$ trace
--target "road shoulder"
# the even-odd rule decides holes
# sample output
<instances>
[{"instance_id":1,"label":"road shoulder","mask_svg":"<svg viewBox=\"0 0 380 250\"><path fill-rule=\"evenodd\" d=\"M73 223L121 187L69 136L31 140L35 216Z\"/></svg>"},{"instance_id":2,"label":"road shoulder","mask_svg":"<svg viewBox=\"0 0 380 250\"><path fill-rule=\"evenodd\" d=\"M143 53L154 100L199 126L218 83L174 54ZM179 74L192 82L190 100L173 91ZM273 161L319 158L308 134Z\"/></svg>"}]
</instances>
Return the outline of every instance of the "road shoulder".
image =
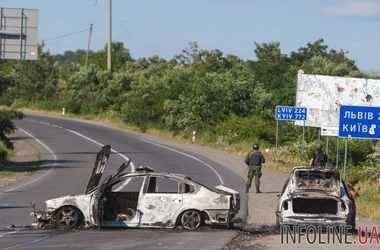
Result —
<instances>
[{"instance_id":1,"label":"road shoulder","mask_svg":"<svg viewBox=\"0 0 380 250\"><path fill-rule=\"evenodd\" d=\"M41 161L41 155L35 141L31 138L18 130L10 136L10 140L13 142L15 154L11 159L0 171L0 191L11 188L12 186L17 185L35 177L40 172L40 168L38 165Z\"/></svg>"}]
</instances>

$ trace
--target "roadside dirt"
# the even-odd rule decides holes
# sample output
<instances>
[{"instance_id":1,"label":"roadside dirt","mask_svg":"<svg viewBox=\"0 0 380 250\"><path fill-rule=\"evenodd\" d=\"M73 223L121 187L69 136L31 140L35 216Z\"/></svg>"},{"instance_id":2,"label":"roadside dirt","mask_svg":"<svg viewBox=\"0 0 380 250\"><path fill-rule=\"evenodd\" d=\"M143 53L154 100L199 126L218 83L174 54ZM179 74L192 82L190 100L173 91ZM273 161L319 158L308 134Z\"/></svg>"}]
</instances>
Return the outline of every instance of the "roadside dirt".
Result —
<instances>
[{"instance_id":1,"label":"roadside dirt","mask_svg":"<svg viewBox=\"0 0 380 250\"><path fill-rule=\"evenodd\" d=\"M32 139L26 136L17 130L16 132L9 137L14 144L15 150L15 154L12 158L10 162L5 165L0 171L0 190L11 185L21 182L28 178L30 178L33 173L38 170L38 167L33 163L37 163L40 159L40 154Z\"/></svg>"}]
</instances>

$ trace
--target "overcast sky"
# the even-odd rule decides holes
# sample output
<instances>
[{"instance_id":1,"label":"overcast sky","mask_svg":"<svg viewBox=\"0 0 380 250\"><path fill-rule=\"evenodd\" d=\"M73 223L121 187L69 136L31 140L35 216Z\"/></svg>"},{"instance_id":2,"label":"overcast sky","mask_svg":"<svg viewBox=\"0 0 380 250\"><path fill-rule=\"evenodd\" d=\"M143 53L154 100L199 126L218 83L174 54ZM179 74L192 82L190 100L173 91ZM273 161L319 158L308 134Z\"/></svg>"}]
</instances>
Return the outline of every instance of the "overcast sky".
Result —
<instances>
[{"instance_id":1,"label":"overcast sky","mask_svg":"<svg viewBox=\"0 0 380 250\"><path fill-rule=\"evenodd\" d=\"M191 41L197 41L202 48L217 48L227 53L235 54L247 59L254 58L254 42L265 42L276 41L280 42L285 53L296 49L311 41L324 38L330 47L350 51L349 56L356 61L361 68L366 71L380 71L380 0L193 0L189 1L181 0L113 0L114 8L114 40L125 42L134 57L145 57L157 54L164 57L169 58L178 53ZM46 40L46 46L52 53L59 53L67 50L84 49L87 45L87 33L82 33L55 40L48 40L58 36L88 28L90 24L94 23L94 32L93 49L98 49L104 47L106 40L106 0L0 0L0 7L13 7L36 8L40 10L39 35L41 40Z\"/></svg>"}]
</instances>

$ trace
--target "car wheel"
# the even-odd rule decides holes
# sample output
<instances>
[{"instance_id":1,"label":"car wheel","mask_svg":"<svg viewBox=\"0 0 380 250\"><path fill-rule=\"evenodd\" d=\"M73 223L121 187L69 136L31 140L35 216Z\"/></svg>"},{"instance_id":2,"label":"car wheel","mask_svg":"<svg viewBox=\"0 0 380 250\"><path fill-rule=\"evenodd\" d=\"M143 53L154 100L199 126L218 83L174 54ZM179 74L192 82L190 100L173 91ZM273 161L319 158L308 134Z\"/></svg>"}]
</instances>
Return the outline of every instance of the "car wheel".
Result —
<instances>
[{"instance_id":1,"label":"car wheel","mask_svg":"<svg viewBox=\"0 0 380 250\"><path fill-rule=\"evenodd\" d=\"M202 222L202 218L200 212L195 210L189 210L182 213L182 214L180 218L181 225L182 225L184 229L189 230L197 230L200 226Z\"/></svg>"},{"instance_id":2,"label":"car wheel","mask_svg":"<svg viewBox=\"0 0 380 250\"><path fill-rule=\"evenodd\" d=\"M81 219L81 213L77 208L70 206L66 206L57 210L56 214L55 215L55 220L56 226L60 229L64 229L66 230L75 228L79 226Z\"/></svg>"}]
</instances>

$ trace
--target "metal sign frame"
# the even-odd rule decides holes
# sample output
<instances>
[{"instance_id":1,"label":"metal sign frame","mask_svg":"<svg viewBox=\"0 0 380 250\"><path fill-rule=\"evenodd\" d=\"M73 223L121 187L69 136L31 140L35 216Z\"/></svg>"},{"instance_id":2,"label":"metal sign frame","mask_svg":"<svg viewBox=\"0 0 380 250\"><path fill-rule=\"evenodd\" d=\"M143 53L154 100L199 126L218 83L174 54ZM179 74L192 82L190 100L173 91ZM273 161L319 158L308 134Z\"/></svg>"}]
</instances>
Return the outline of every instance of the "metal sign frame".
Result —
<instances>
[{"instance_id":1,"label":"metal sign frame","mask_svg":"<svg viewBox=\"0 0 380 250\"><path fill-rule=\"evenodd\" d=\"M0 6L0 59L29 60L38 60L38 16L39 10L35 9L30 9L2 8Z\"/></svg>"}]
</instances>

